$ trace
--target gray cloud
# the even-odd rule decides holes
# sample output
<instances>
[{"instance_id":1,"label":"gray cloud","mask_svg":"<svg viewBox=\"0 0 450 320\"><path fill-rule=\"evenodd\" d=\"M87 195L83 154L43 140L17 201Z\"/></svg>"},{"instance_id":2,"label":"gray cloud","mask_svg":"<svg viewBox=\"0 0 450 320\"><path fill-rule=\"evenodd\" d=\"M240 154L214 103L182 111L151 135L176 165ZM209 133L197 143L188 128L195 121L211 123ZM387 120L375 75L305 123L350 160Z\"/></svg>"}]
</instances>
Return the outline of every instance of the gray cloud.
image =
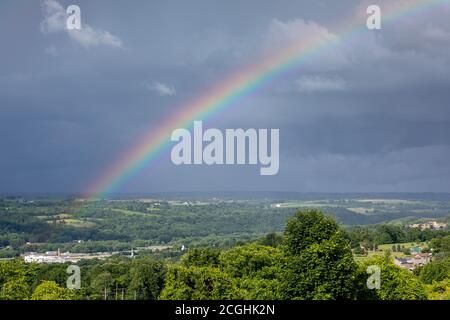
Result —
<instances>
[{"instance_id":1,"label":"gray cloud","mask_svg":"<svg viewBox=\"0 0 450 320\"><path fill-rule=\"evenodd\" d=\"M307 93L329 91L338 91L345 90L347 86L346 82L342 79L338 78L330 78L318 76L303 76L296 80L297 91Z\"/></svg>"},{"instance_id":2,"label":"gray cloud","mask_svg":"<svg viewBox=\"0 0 450 320\"><path fill-rule=\"evenodd\" d=\"M145 82L144 81L143 85L149 90L153 91L159 95L162 96L172 96L176 95L176 88L171 85L166 84L159 82L155 82L152 84Z\"/></svg>"},{"instance_id":3,"label":"gray cloud","mask_svg":"<svg viewBox=\"0 0 450 320\"><path fill-rule=\"evenodd\" d=\"M450 105L450 27L448 4L433 6L384 24L381 31L363 31L340 39L335 26L364 9L364 2L346 1L298 2L248 1L195 2L137 1L132 4L108 1L79 1L84 22L91 27L78 36L66 32L64 28L66 1L47 1L44 13L39 3L5 0L9 10L0 10L0 137L0 148L4 156L0 157L0 191L81 191L144 135L152 131L164 120L183 111L188 102L203 94L232 74L270 54L276 54L287 46L319 39L340 41L306 58L265 85L205 122L205 127L230 128L280 128L280 173L272 177L261 177L254 166L173 166L167 150L125 185L119 191L225 190L362 191L449 191ZM128 50L116 49L125 43Z\"/></svg>"}]
</instances>

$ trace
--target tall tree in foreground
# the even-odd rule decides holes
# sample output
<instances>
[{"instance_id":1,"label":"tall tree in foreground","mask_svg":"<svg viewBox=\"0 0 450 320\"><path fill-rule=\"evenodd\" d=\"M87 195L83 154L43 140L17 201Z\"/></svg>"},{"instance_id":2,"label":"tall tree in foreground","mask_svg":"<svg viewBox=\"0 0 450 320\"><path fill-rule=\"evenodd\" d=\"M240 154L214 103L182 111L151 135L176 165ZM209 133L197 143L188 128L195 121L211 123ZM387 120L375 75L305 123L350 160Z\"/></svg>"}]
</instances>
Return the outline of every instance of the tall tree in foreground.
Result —
<instances>
[{"instance_id":1,"label":"tall tree in foreground","mask_svg":"<svg viewBox=\"0 0 450 320\"><path fill-rule=\"evenodd\" d=\"M286 269L283 286L286 299L356 299L361 283L357 266L353 259L349 244L345 239L338 225L334 219L324 216L319 210L307 210L298 212L295 216L288 220L285 231L284 251L287 258Z\"/></svg>"},{"instance_id":2,"label":"tall tree in foreground","mask_svg":"<svg viewBox=\"0 0 450 320\"><path fill-rule=\"evenodd\" d=\"M280 285L283 274L282 267L284 260L282 252L276 248L254 244L248 244L248 245L236 247L222 252L219 258L221 267L223 271L230 275L239 291L240 296L244 299L263 300L281 299L282 297Z\"/></svg>"},{"instance_id":3,"label":"tall tree in foreground","mask_svg":"<svg viewBox=\"0 0 450 320\"><path fill-rule=\"evenodd\" d=\"M130 281L127 290L129 292L130 298L134 297L142 299L156 299L159 295L164 283L165 268L162 263L151 259L139 259L131 262L131 267L129 273Z\"/></svg>"}]
</instances>

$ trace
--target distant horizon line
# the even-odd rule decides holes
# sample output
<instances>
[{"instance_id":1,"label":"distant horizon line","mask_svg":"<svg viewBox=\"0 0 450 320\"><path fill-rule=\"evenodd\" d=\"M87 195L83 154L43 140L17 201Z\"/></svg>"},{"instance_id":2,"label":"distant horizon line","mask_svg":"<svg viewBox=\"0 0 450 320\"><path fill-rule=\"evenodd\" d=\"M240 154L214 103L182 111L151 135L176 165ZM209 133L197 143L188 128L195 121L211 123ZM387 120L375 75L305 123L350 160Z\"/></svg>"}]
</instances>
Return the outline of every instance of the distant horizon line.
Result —
<instances>
[{"instance_id":1,"label":"distant horizon line","mask_svg":"<svg viewBox=\"0 0 450 320\"><path fill-rule=\"evenodd\" d=\"M111 193L104 198L112 198L116 196L140 196L166 194L211 194L209 195L218 194L285 194L322 195L320 194L343 195L349 194L356 195L375 195L383 194L388 195L401 194L410 195L419 194L442 195L450 195L450 191L297 191L287 190L285 191L275 190L198 190L192 191L180 190L175 190L171 191L152 191L120 192ZM83 192L73 192L69 191L65 192L43 191L24 191L4 192L0 191L0 197L8 197L24 195L54 195L77 196L84 196Z\"/></svg>"}]
</instances>

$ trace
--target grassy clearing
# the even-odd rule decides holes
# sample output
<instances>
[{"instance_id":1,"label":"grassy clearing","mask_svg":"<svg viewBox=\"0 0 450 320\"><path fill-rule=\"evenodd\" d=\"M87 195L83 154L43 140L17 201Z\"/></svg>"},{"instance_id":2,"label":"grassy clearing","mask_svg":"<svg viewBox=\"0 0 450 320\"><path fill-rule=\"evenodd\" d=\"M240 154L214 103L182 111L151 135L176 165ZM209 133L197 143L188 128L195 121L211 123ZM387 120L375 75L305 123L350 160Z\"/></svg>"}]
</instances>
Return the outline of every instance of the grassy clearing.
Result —
<instances>
[{"instance_id":1,"label":"grassy clearing","mask_svg":"<svg viewBox=\"0 0 450 320\"><path fill-rule=\"evenodd\" d=\"M363 203L369 203L381 205L383 204L388 205L409 205L418 204L421 202L419 201L412 200L392 199L359 199L355 201L357 201Z\"/></svg>"},{"instance_id":2,"label":"grassy clearing","mask_svg":"<svg viewBox=\"0 0 450 320\"><path fill-rule=\"evenodd\" d=\"M135 216L152 217L157 217L160 215L150 213L146 213L135 211L128 210L124 209L113 208L112 211L123 214L129 216Z\"/></svg>"},{"instance_id":3,"label":"grassy clearing","mask_svg":"<svg viewBox=\"0 0 450 320\"><path fill-rule=\"evenodd\" d=\"M79 219L68 218L70 219L61 219L47 220L46 222L50 224L55 223L64 224L75 227L80 228L92 228L96 226L96 223L94 222L78 220Z\"/></svg>"},{"instance_id":4,"label":"grassy clearing","mask_svg":"<svg viewBox=\"0 0 450 320\"><path fill-rule=\"evenodd\" d=\"M374 213L374 208L369 208L358 207L354 208L347 208L347 210L358 214L369 215Z\"/></svg>"},{"instance_id":5,"label":"grassy clearing","mask_svg":"<svg viewBox=\"0 0 450 320\"><path fill-rule=\"evenodd\" d=\"M300 208L305 207L310 208L331 207L338 207L341 205L326 203L321 202L305 201L299 201L297 202L285 202L273 204L271 204L272 209L273 208Z\"/></svg>"},{"instance_id":6,"label":"grassy clearing","mask_svg":"<svg viewBox=\"0 0 450 320\"><path fill-rule=\"evenodd\" d=\"M374 252L370 251L367 255L354 255L354 259L358 262L362 262L366 260L368 260L376 256L383 256L389 249L391 252L391 256L393 257L400 258L411 257L406 255L402 252L392 252L392 246L396 246L398 245L402 246L406 249L410 249L412 247L419 246L423 248L423 247L427 245L427 243L421 243L409 242L407 243L383 244L378 246L378 251Z\"/></svg>"}]
</instances>

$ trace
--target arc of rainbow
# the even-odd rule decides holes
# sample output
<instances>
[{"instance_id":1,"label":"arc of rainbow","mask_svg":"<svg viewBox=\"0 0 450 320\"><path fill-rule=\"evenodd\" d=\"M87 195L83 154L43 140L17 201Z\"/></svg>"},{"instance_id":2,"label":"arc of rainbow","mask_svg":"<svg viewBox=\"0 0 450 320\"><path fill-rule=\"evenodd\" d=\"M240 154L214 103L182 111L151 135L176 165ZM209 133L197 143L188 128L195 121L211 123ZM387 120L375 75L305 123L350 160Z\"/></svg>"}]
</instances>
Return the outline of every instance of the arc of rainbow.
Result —
<instances>
[{"instance_id":1,"label":"arc of rainbow","mask_svg":"<svg viewBox=\"0 0 450 320\"><path fill-rule=\"evenodd\" d=\"M304 42L294 44L273 56L263 58L260 62L239 71L198 98L183 106L183 110L179 113L173 115L155 129L153 128L132 148L127 152L98 180L89 188L88 197L92 199L99 198L113 191L123 182L136 174L163 150L170 142L170 135L174 129L182 127L190 127L192 121L201 119L205 120L231 105L236 101L254 91L273 78L307 58L336 43L343 39L366 28L364 19L363 25L359 22L345 25L341 28L337 38L319 39L309 39ZM383 23L391 21L429 6L442 3L448 3L450 0L404 0L392 2L389 8L382 8L382 19Z\"/></svg>"}]
</instances>

